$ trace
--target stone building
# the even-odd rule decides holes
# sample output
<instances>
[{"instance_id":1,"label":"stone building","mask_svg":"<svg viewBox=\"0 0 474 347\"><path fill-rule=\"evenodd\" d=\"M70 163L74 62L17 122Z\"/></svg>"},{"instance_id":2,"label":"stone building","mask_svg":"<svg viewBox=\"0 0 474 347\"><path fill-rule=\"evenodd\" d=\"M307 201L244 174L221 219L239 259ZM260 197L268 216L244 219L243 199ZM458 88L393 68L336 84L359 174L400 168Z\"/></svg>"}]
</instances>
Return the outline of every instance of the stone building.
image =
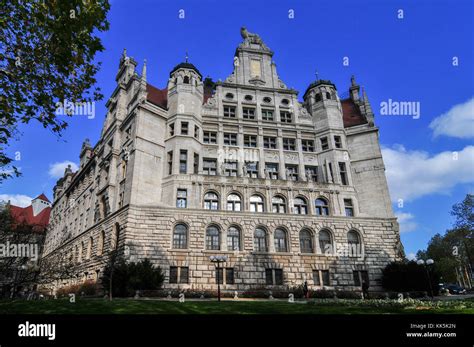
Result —
<instances>
[{"instance_id":1,"label":"stone building","mask_svg":"<svg viewBox=\"0 0 474 347\"><path fill-rule=\"evenodd\" d=\"M367 280L372 291L380 289L381 270L387 263L400 258L402 252L398 224L392 210L373 112L366 96L352 76L347 99L341 100L334 84L327 80L317 80L310 84L299 102L296 90L287 87L277 74L272 52L259 37L243 28L241 32L243 40L236 49L233 61L233 72L223 81L204 78L199 70L187 60L171 70L166 88L158 89L147 82L146 61L140 76L136 71L137 62L123 51L116 77L117 86L106 105L108 109L100 139L94 147L86 139L80 153L80 168L74 173L69 167L55 187L50 229L47 235L44 257L61 254L77 264L77 276L56 286L91 278L100 278L110 250L117 249L129 262L149 258L166 273L165 288L194 289L215 289L218 277L226 290L281 289L307 283L311 289L323 288L357 290ZM209 258L214 255L226 255L227 260L219 274Z\"/></svg>"}]
</instances>

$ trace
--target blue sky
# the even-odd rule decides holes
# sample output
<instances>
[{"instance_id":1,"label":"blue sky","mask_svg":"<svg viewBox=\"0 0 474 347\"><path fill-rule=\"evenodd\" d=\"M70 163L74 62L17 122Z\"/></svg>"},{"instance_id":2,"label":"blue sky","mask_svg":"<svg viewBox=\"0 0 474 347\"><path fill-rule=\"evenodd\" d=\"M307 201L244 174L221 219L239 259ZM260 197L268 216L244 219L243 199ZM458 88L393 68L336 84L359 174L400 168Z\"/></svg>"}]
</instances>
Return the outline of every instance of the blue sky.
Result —
<instances>
[{"instance_id":1,"label":"blue sky","mask_svg":"<svg viewBox=\"0 0 474 347\"><path fill-rule=\"evenodd\" d=\"M24 176L6 182L0 188L0 198L9 198L20 203L43 192L51 199L57 173L62 171L66 161L77 162L82 141L88 136L94 145L99 137L105 114L105 102L115 87L115 76L123 47L139 62L139 73L145 57L147 62L148 82L162 89L166 85L170 69L183 60L187 50L191 62L196 65L204 76L209 75L215 80L224 79L231 73L234 52L241 39L239 32L241 25L258 34L275 53L274 57L280 77L287 85L300 91L300 98L318 70L321 79L329 79L337 85L340 94L346 94L351 74L355 74L357 82L365 87L376 116L395 211L400 218L402 229L402 239L407 255L425 247L427 242L436 232L444 232L453 223L449 213L451 206L464 198L465 194L474 192L474 138L473 1L240 1L139 1L113 0L109 15L110 31L101 35L106 50L96 57L104 64L96 78L106 98L97 104L95 119L78 116L72 119L61 140L34 123L20 128L22 136L8 148L10 153L19 152L22 159L14 163L21 168ZM380 115L380 103L389 100L419 102L421 113L419 120L411 116ZM343 66L343 57L349 57L349 66ZM184 10L185 19L179 19L180 9ZM403 198L403 207L398 207L398 198ZM289 18L289 10L294 10L294 18ZM459 64L453 64L453 57L457 57ZM403 19L398 17L403 9Z\"/></svg>"}]
</instances>

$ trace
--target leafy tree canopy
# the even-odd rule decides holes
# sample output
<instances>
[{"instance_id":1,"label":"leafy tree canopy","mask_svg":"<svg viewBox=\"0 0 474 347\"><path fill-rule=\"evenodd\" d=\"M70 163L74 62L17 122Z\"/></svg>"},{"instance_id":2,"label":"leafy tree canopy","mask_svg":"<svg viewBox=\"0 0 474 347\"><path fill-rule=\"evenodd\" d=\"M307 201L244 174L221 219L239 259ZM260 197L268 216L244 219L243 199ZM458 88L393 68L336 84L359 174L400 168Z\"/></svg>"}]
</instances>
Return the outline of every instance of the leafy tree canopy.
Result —
<instances>
[{"instance_id":1,"label":"leafy tree canopy","mask_svg":"<svg viewBox=\"0 0 474 347\"><path fill-rule=\"evenodd\" d=\"M108 30L109 26L106 16L110 6L107 0L40 0L32 1L10 0L0 0L0 23L1 29L0 44L0 183L6 178L20 175L13 163L13 159L6 154L6 147L18 133L17 128L20 123L28 123L32 120L36 120L44 127L59 135L67 126L66 118L60 119L56 113L56 103L66 101L74 103L92 102L103 98L99 88L91 89L96 82L95 75L101 64L94 62L95 54L104 49L97 33Z\"/></svg>"}]
</instances>

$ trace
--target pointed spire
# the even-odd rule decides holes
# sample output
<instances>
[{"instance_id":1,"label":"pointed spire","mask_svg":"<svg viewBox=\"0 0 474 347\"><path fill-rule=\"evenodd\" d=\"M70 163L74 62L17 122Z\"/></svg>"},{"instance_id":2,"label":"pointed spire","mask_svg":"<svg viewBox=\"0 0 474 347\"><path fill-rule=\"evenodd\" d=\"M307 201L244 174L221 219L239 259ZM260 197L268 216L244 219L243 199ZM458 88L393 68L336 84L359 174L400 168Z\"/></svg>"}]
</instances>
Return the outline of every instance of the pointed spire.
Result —
<instances>
[{"instance_id":1,"label":"pointed spire","mask_svg":"<svg viewBox=\"0 0 474 347\"><path fill-rule=\"evenodd\" d=\"M147 68L146 63L147 65L147 61L145 58L144 61L142 71L142 78L146 83L147 77Z\"/></svg>"},{"instance_id":2,"label":"pointed spire","mask_svg":"<svg viewBox=\"0 0 474 347\"><path fill-rule=\"evenodd\" d=\"M122 57L124 60L127 56L127 53L126 48L123 49Z\"/></svg>"},{"instance_id":3,"label":"pointed spire","mask_svg":"<svg viewBox=\"0 0 474 347\"><path fill-rule=\"evenodd\" d=\"M355 76L353 74L351 77L351 86L356 86Z\"/></svg>"}]
</instances>

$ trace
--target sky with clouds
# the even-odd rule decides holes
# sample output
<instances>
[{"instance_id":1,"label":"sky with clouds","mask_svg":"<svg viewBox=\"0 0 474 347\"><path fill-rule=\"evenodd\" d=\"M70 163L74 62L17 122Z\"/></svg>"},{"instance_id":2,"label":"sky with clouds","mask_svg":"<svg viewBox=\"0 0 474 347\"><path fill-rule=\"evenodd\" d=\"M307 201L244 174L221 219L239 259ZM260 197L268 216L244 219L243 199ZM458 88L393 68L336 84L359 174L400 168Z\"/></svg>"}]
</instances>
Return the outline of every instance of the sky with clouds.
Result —
<instances>
[{"instance_id":1,"label":"sky with clouds","mask_svg":"<svg viewBox=\"0 0 474 347\"><path fill-rule=\"evenodd\" d=\"M252 32L257 32L275 53L274 57L280 77L287 85L300 91L300 100L305 89L315 78L317 70L321 79L329 79L336 84L340 95L347 95L351 75L355 74L357 82L365 88L376 116L375 121L380 130L380 138L394 210L399 219L406 253L411 256L419 249L425 248L428 241L436 233L442 233L453 224L449 212L452 205L474 191L474 84L473 57L474 27L472 15L474 6L472 1L378 1L371 0L322 2L316 1L273 1L270 6L267 1L139 1L114 0L109 15L110 31L101 35L106 50L96 57L103 65L97 76L98 84L105 96L104 101L97 103L95 117L75 116L61 138L53 135L36 124L20 127L21 135L9 148L9 153L20 159L15 162L24 176L9 181L0 186L0 200L10 199L15 204L26 205L31 198L43 192L52 199L52 188L67 166L77 169L79 151L84 138L90 138L92 145L98 140L105 114L105 102L114 89L119 57L124 47L139 63L140 73L143 60L147 59L148 82L160 88L165 87L171 68L184 60L186 52L204 76L210 75L214 80L224 79L232 72L233 54L241 39L239 31L242 25ZM419 103L420 118L410 115L381 115L381 104L390 101ZM349 58L349 66L342 65L345 57Z\"/></svg>"}]
</instances>

